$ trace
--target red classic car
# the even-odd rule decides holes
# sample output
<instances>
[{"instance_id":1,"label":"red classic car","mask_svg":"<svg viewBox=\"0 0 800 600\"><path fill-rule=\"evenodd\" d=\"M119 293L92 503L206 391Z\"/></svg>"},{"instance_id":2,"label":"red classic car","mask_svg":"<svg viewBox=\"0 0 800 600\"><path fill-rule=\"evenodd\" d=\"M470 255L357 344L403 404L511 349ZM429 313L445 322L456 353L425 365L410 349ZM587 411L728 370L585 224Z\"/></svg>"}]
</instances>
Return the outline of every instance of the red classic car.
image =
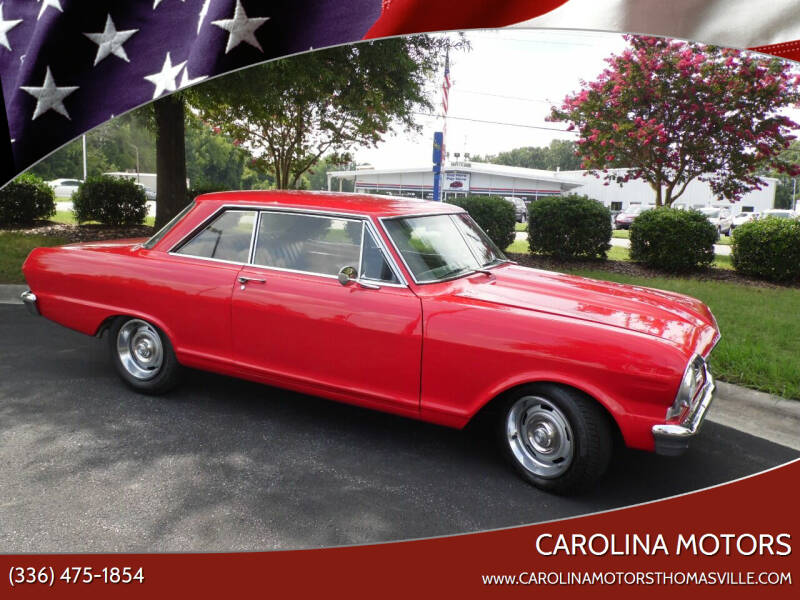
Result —
<instances>
[{"instance_id":1,"label":"red classic car","mask_svg":"<svg viewBox=\"0 0 800 600\"><path fill-rule=\"evenodd\" d=\"M448 204L356 195L300 192L229 192L200 196L152 238L34 249L22 267L30 289L22 297L32 312L89 335L105 336L121 379L140 392L161 394L177 383L182 366L204 369L458 428L480 415L492 418L505 454L520 474L536 486L556 492L575 491L596 482L608 465L615 436L630 447L668 454L679 454L697 431L712 399L715 386L705 360L720 337L714 318L705 304L686 296L521 267L508 260L464 211Z\"/></svg>"}]
</instances>

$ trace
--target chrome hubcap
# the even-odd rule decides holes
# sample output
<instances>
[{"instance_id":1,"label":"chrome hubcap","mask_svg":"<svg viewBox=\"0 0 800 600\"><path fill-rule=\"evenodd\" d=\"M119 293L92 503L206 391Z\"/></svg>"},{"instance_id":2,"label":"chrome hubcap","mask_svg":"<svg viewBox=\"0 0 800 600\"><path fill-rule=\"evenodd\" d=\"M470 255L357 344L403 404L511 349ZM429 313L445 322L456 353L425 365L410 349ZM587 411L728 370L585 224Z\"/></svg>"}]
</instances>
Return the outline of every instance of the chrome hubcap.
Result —
<instances>
[{"instance_id":1,"label":"chrome hubcap","mask_svg":"<svg viewBox=\"0 0 800 600\"><path fill-rule=\"evenodd\" d=\"M145 381L154 378L158 373L163 363L163 348L160 336L150 324L142 320L132 318L121 327L117 336L117 351L121 363L128 373L137 379Z\"/></svg>"},{"instance_id":2,"label":"chrome hubcap","mask_svg":"<svg viewBox=\"0 0 800 600\"><path fill-rule=\"evenodd\" d=\"M562 411L547 399L537 396L523 396L513 405L507 416L506 423L507 441L512 452L519 463L527 470L540 477L547 478L558 477L568 469L573 459L574 451L574 440L570 424Z\"/></svg>"}]
</instances>

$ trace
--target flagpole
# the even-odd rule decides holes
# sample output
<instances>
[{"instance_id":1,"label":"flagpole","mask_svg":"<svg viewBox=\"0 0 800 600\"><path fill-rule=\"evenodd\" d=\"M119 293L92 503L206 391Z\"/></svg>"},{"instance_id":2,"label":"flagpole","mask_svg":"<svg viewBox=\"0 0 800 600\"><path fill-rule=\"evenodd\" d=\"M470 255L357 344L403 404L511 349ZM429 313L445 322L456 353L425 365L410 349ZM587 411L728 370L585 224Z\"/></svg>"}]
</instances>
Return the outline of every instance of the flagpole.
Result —
<instances>
[{"instance_id":1,"label":"flagpole","mask_svg":"<svg viewBox=\"0 0 800 600\"><path fill-rule=\"evenodd\" d=\"M449 106L450 73L449 54L449 44L446 49L445 65L443 89L443 121L442 136L441 153L442 167L445 167L446 155L447 117ZM442 168L439 173L441 196L439 199L444 200L444 191L442 186L444 175L444 168Z\"/></svg>"},{"instance_id":2,"label":"flagpole","mask_svg":"<svg viewBox=\"0 0 800 600\"><path fill-rule=\"evenodd\" d=\"M83 164L83 180L85 181L87 178L87 148L86 137L85 133L82 137Z\"/></svg>"}]
</instances>

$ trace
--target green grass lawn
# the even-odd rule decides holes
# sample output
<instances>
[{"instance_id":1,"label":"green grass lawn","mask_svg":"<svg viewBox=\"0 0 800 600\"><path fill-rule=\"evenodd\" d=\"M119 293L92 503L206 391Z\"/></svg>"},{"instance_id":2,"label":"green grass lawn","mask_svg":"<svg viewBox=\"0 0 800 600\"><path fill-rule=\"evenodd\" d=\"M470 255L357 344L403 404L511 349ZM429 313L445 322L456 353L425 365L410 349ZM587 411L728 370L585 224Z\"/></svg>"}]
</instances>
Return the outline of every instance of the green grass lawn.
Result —
<instances>
[{"instance_id":1,"label":"green grass lawn","mask_svg":"<svg viewBox=\"0 0 800 600\"><path fill-rule=\"evenodd\" d=\"M67 243L66 239L57 237L4 232L0 232L0 283L25 283L22 275L21 266L27 256L33 248L41 246L55 246Z\"/></svg>"},{"instance_id":2,"label":"green grass lawn","mask_svg":"<svg viewBox=\"0 0 800 600\"><path fill-rule=\"evenodd\" d=\"M78 224L72 211L57 211L55 215L48 220L58 223L74 225ZM153 226L154 224L154 217L148 216L144 220L144 225ZM88 224L95 224L95 221L89 221Z\"/></svg>"},{"instance_id":3,"label":"green grass lawn","mask_svg":"<svg viewBox=\"0 0 800 600\"><path fill-rule=\"evenodd\" d=\"M516 223L515 226L515 231L518 232L522 232L527 231L527 228L528 224L526 223Z\"/></svg>"},{"instance_id":4,"label":"green grass lawn","mask_svg":"<svg viewBox=\"0 0 800 600\"><path fill-rule=\"evenodd\" d=\"M708 304L718 321L723 337L711 357L712 372L722 380L743 385L789 398L800 399L800 294L799 289L764 288L733 283L669 277L637 277L597 270L573 270L569 272L583 276L674 291L698 298Z\"/></svg>"}]
</instances>

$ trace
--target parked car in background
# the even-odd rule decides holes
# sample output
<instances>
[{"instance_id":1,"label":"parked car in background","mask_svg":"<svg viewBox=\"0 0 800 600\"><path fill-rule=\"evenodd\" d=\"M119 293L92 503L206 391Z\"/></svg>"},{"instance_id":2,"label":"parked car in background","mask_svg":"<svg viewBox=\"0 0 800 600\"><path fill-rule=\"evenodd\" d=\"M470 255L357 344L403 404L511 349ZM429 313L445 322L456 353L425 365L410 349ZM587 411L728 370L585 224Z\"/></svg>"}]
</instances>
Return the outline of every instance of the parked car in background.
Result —
<instances>
[{"instance_id":1,"label":"parked car in background","mask_svg":"<svg viewBox=\"0 0 800 600\"><path fill-rule=\"evenodd\" d=\"M515 197L504 197L505 200L511 203L514 207L516 220L521 223L527 222L528 218L528 208L526 203L521 198Z\"/></svg>"},{"instance_id":2,"label":"parked car in background","mask_svg":"<svg viewBox=\"0 0 800 600\"><path fill-rule=\"evenodd\" d=\"M614 226L618 229L629 229L632 222L642 212L652 209L654 206L646 205L631 205L626 209L619 213L614 220Z\"/></svg>"},{"instance_id":3,"label":"parked car in background","mask_svg":"<svg viewBox=\"0 0 800 600\"><path fill-rule=\"evenodd\" d=\"M798 214L793 211L788 209L768 209L763 212L763 218L777 218L788 219L797 218Z\"/></svg>"},{"instance_id":4,"label":"parked car in background","mask_svg":"<svg viewBox=\"0 0 800 600\"><path fill-rule=\"evenodd\" d=\"M140 183L135 184L142 189L144 190L147 202L148 201L155 201L156 199L156 192Z\"/></svg>"},{"instance_id":5,"label":"parked car in background","mask_svg":"<svg viewBox=\"0 0 800 600\"><path fill-rule=\"evenodd\" d=\"M78 179L71 179L61 178L46 182L54 191L55 198L67 198L71 197L73 192L77 191L78 187L84 182Z\"/></svg>"},{"instance_id":6,"label":"parked car in background","mask_svg":"<svg viewBox=\"0 0 800 600\"><path fill-rule=\"evenodd\" d=\"M523 267L510 262L462 208L449 204L352 194L252 191L201 195L151 238L85 243L33 250L22 267L30 289L21 295L29 310L79 332L107 339L111 359L122 380L139 393L164 393L177 384L183 367L208 370L461 429L480 415L493 425L505 456L522 477L539 488L559 492L577 491L596 483L610 463L615 439L635 448L672 456L683 452L699 428L712 401L715 385L706 360L721 336L708 306L685 295Z\"/></svg>"},{"instance_id":7,"label":"parked car in background","mask_svg":"<svg viewBox=\"0 0 800 600\"><path fill-rule=\"evenodd\" d=\"M698 210L706 216L711 224L715 226L719 235L729 235L733 223L733 219L729 209L725 208L706 207Z\"/></svg>"},{"instance_id":8,"label":"parked car in background","mask_svg":"<svg viewBox=\"0 0 800 600\"><path fill-rule=\"evenodd\" d=\"M732 218L731 230L745 223L757 220L760 214L759 212L741 212Z\"/></svg>"}]
</instances>

